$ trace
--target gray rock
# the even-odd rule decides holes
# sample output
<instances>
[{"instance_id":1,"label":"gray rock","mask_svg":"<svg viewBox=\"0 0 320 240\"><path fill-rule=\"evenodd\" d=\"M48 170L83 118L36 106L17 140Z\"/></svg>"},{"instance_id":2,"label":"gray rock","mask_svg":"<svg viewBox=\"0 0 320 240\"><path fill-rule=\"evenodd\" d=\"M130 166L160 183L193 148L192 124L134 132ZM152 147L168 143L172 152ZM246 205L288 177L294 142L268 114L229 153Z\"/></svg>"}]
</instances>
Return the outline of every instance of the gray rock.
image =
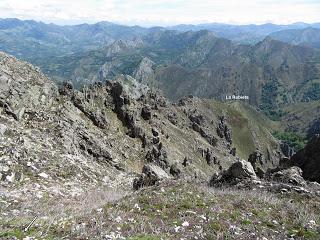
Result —
<instances>
[{"instance_id":1,"label":"gray rock","mask_svg":"<svg viewBox=\"0 0 320 240\"><path fill-rule=\"evenodd\" d=\"M282 152L285 156L286 157L290 158L291 157L295 154L295 152L294 148L290 147L287 143L283 142L282 143L281 141L280 146Z\"/></svg>"},{"instance_id":2,"label":"gray rock","mask_svg":"<svg viewBox=\"0 0 320 240\"><path fill-rule=\"evenodd\" d=\"M197 123L195 124L202 125L204 123L204 119L203 115L199 114L194 114L196 113L192 114L189 116L189 118L192 123Z\"/></svg>"},{"instance_id":3,"label":"gray rock","mask_svg":"<svg viewBox=\"0 0 320 240\"><path fill-rule=\"evenodd\" d=\"M279 182L289 183L294 185L305 186L306 184L306 183L302 176L302 172L301 168L294 166L296 167L290 167L290 168L278 171L272 174L271 179L271 180Z\"/></svg>"},{"instance_id":4,"label":"gray rock","mask_svg":"<svg viewBox=\"0 0 320 240\"><path fill-rule=\"evenodd\" d=\"M105 112L96 106L92 105L89 101L88 102L84 93L79 93L79 92L73 95L72 101L75 107L76 107L81 111L91 120L93 124L100 128L107 128L109 125ZM89 94L91 93L87 93L85 94Z\"/></svg>"},{"instance_id":5,"label":"gray rock","mask_svg":"<svg viewBox=\"0 0 320 240\"><path fill-rule=\"evenodd\" d=\"M257 150L255 151L251 154L249 156L248 160L252 165L256 173L258 173L259 170L259 177L265 175L261 172L264 170L260 167L263 165L263 155L260 151L259 149L255 149Z\"/></svg>"},{"instance_id":6,"label":"gray rock","mask_svg":"<svg viewBox=\"0 0 320 240\"><path fill-rule=\"evenodd\" d=\"M154 126L152 129L152 133L154 137L158 137L159 135L159 133L158 128L157 130Z\"/></svg>"},{"instance_id":7,"label":"gray rock","mask_svg":"<svg viewBox=\"0 0 320 240\"><path fill-rule=\"evenodd\" d=\"M69 96L71 96L73 91L73 86L72 82L63 82L61 88L60 86L59 91L60 95Z\"/></svg>"},{"instance_id":8,"label":"gray rock","mask_svg":"<svg viewBox=\"0 0 320 240\"><path fill-rule=\"evenodd\" d=\"M166 169L170 166L169 163L167 156L167 152L166 151L162 145L161 141L158 145L154 145L151 150L148 151L146 155L146 160L151 163L153 163L159 166L164 169Z\"/></svg>"},{"instance_id":9,"label":"gray rock","mask_svg":"<svg viewBox=\"0 0 320 240\"><path fill-rule=\"evenodd\" d=\"M171 177L161 168L160 167L153 164L147 164L146 166L145 164L142 170L142 173L139 178L136 178L133 183L133 187L136 191L137 190L143 187L152 186L163 180L168 179Z\"/></svg>"},{"instance_id":10,"label":"gray rock","mask_svg":"<svg viewBox=\"0 0 320 240\"><path fill-rule=\"evenodd\" d=\"M3 124L0 124L0 135L4 135L5 131L6 133L7 127L7 126Z\"/></svg>"},{"instance_id":11,"label":"gray rock","mask_svg":"<svg viewBox=\"0 0 320 240\"><path fill-rule=\"evenodd\" d=\"M154 78L154 73L153 66L156 64L148 58L146 57L144 57L141 61L139 65L135 71L133 75L135 79L137 79L139 82L147 84L148 82Z\"/></svg>"},{"instance_id":12,"label":"gray rock","mask_svg":"<svg viewBox=\"0 0 320 240\"><path fill-rule=\"evenodd\" d=\"M181 172L180 168L179 168L177 163L176 163L172 165L171 164L170 170L170 174L176 178L179 178L181 176Z\"/></svg>"},{"instance_id":13,"label":"gray rock","mask_svg":"<svg viewBox=\"0 0 320 240\"><path fill-rule=\"evenodd\" d=\"M291 166L292 166L292 162L290 158L286 157L284 157L280 159L279 164L279 168L283 169L288 168Z\"/></svg>"},{"instance_id":14,"label":"gray rock","mask_svg":"<svg viewBox=\"0 0 320 240\"><path fill-rule=\"evenodd\" d=\"M231 129L227 126L226 121L224 116L220 116L220 121L216 130L217 130L217 135L221 138L225 138L227 142L230 142L228 143L232 144L232 133Z\"/></svg>"},{"instance_id":15,"label":"gray rock","mask_svg":"<svg viewBox=\"0 0 320 240\"><path fill-rule=\"evenodd\" d=\"M172 124L177 125L178 124L178 120L177 116L175 112L170 112L172 113L169 113L167 117L168 117L168 119Z\"/></svg>"},{"instance_id":16,"label":"gray rock","mask_svg":"<svg viewBox=\"0 0 320 240\"><path fill-rule=\"evenodd\" d=\"M214 156L212 151L210 151L209 147L206 151L205 155L208 166L209 165L217 164L217 158Z\"/></svg>"},{"instance_id":17,"label":"gray rock","mask_svg":"<svg viewBox=\"0 0 320 240\"><path fill-rule=\"evenodd\" d=\"M151 109L152 108L148 105L146 105L142 108L141 113L141 117L145 120L150 120L152 116Z\"/></svg>"},{"instance_id":18,"label":"gray rock","mask_svg":"<svg viewBox=\"0 0 320 240\"><path fill-rule=\"evenodd\" d=\"M257 177L255 172L250 162L248 162L244 160L239 160L239 161L232 164L228 169L223 171L219 174L214 174L211 179L209 184L212 186L219 186L222 184L227 184L234 185L240 183L238 182L247 181L253 181L257 180Z\"/></svg>"},{"instance_id":19,"label":"gray rock","mask_svg":"<svg viewBox=\"0 0 320 240\"><path fill-rule=\"evenodd\" d=\"M234 156L236 156L236 148L235 147L231 149L229 153Z\"/></svg>"},{"instance_id":20,"label":"gray rock","mask_svg":"<svg viewBox=\"0 0 320 240\"><path fill-rule=\"evenodd\" d=\"M191 165L193 161L191 161L193 160L187 157L185 157L182 163L183 166L186 167Z\"/></svg>"},{"instance_id":21,"label":"gray rock","mask_svg":"<svg viewBox=\"0 0 320 240\"><path fill-rule=\"evenodd\" d=\"M228 169L228 173L233 177L231 178L246 179L256 179L257 177L252 165L251 164L251 163L244 160L241 160L237 162L231 165L232 166Z\"/></svg>"},{"instance_id":22,"label":"gray rock","mask_svg":"<svg viewBox=\"0 0 320 240\"><path fill-rule=\"evenodd\" d=\"M25 62L19 61L13 57L0 52L0 57L1 61L0 68L0 105L5 111L9 115L13 117L17 120L21 120L25 112L35 112L44 109L48 109L52 106L53 100L58 94L57 88L45 75L41 73L39 69Z\"/></svg>"}]
</instances>

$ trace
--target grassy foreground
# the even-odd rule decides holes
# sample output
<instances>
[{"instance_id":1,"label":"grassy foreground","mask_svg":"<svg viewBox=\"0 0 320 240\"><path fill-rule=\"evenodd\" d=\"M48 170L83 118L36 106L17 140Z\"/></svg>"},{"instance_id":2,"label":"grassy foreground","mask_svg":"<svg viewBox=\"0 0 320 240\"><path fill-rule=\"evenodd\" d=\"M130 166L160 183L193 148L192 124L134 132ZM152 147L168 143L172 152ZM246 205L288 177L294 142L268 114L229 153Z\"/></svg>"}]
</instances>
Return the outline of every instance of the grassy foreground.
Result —
<instances>
[{"instance_id":1,"label":"grassy foreground","mask_svg":"<svg viewBox=\"0 0 320 240\"><path fill-rule=\"evenodd\" d=\"M75 199L53 200L47 199L46 203L41 203L47 207L27 210L31 212L37 212L39 217L29 228L25 229L33 219L32 214L21 213L21 217L8 217L0 220L0 239L54 239L130 239L134 240L179 239L320 239L320 198L308 198L298 195L274 194L257 190L215 189L202 186L177 182L171 182L144 189L134 193L127 194L120 199L109 197L115 193L87 193L84 197ZM60 206L63 200L63 207Z\"/></svg>"}]
</instances>

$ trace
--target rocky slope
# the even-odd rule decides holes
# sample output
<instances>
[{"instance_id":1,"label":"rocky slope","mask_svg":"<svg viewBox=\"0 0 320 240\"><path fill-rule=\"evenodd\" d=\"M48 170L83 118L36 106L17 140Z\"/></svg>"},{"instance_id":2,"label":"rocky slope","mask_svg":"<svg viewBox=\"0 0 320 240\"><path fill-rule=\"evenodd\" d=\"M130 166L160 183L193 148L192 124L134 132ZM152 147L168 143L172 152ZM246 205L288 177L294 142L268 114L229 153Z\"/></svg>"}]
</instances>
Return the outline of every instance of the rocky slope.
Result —
<instances>
[{"instance_id":1,"label":"rocky slope","mask_svg":"<svg viewBox=\"0 0 320 240\"><path fill-rule=\"evenodd\" d=\"M318 204L317 185L313 186L301 179L301 171L296 169L298 188L291 179L287 184L277 183L274 189L267 179L259 181L258 177L264 178L268 176L282 182L290 179L286 173L271 172L269 175L267 169L277 167L282 156L278 143L270 133L271 123L249 106L236 104L228 104L192 97L183 98L176 103L171 103L157 92L139 83L131 77L122 75L118 80L105 83L97 83L84 87L81 91L74 89L71 83L64 83L59 89L36 68L1 52L0 65L1 97L0 134L0 206L1 210L0 237L4 239L22 239L27 236L39 239L81 239L85 238L108 239L136 236L138 240L142 225L138 222L132 231L125 229L124 221L135 222L140 215L132 212L130 208L139 209L143 206L142 214L150 211L155 212L153 208L144 209L143 201L148 201L154 194L148 190L144 193L144 188L151 185L183 183L187 189L201 195L199 204L214 207L214 203L207 200L213 195L202 195L203 191L198 189L217 179L223 179L226 175L229 183L237 187L262 188L268 191L305 194ZM163 233L165 238L174 239L178 236L194 236L194 230L174 234L175 228L181 225L179 221L188 220L179 216L187 211L200 210L193 205L173 214L177 226L156 230ZM317 236L318 220L312 217L306 222L300 222L298 227L289 225L278 234L263 230L259 231L259 236L273 236L288 235L289 229L295 230L311 221L312 227L302 233ZM220 236L215 227L204 234L199 234L199 238L205 239L207 235ZM106 201L120 201L120 208L111 206L108 213ZM164 213L163 206L156 209L163 221L168 216ZM162 204L171 199L170 195L164 195ZM178 195L178 200L187 203L184 195ZM207 215L210 225L215 216ZM145 234L155 234L151 227ZM253 180L244 185L243 180L250 180L253 175ZM144 198L136 203L136 195ZM133 189L139 189L137 193L133 193ZM244 168L239 162L246 163ZM152 206L161 206L154 202ZM315 209L314 216L319 214ZM173 190L180 188L178 184ZM226 233L230 230L220 230ZM243 230L246 235L249 230ZM201 224L199 230L205 226ZM228 219L227 226L231 224Z\"/></svg>"}]
</instances>

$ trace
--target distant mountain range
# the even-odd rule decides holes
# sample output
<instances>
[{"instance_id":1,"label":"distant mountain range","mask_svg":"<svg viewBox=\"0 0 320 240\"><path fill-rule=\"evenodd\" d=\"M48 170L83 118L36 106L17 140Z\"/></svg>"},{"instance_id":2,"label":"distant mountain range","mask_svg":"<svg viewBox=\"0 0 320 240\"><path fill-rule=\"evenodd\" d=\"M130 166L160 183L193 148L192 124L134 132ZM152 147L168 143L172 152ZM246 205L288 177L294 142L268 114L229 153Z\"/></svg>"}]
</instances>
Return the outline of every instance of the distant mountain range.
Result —
<instances>
[{"instance_id":1,"label":"distant mountain range","mask_svg":"<svg viewBox=\"0 0 320 240\"><path fill-rule=\"evenodd\" d=\"M36 64L38 64L37 58L39 58L65 55L78 52L82 52L98 48L110 44L116 40L121 39L130 39L142 36L154 30L143 28L138 26L132 27L119 25L108 22L101 22L91 25L85 24L70 26L62 26L33 21L23 21L16 19L0 19L0 50L4 51Z\"/></svg>"},{"instance_id":2,"label":"distant mountain range","mask_svg":"<svg viewBox=\"0 0 320 240\"><path fill-rule=\"evenodd\" d=\"M320 48L320 29L316 28L308 27L309 28L299 29L290 29L272 33L272 34L269 35L274 39L281 41L286 42L297 45L303 45L318 48Z\"/></svg>"},{"instance_id":3,"label":"distant mountain range","mask_svg":"<svg viewBox=\"0 0 320 240\"><path fill-rule=\"evenodd\" d=\"M222 24L182 25L165 28L161 27L147 28L136 26L124 26L106 22L68 26L61 26L32 21L23 21L16 19L1 19L0 24L0 50L4 51L39 66L44 72L58 82L65 81L72 81L76 87L96 81L104 81L108 79L113 79L122 74L129 75L150 86L160 88L166 96L174 100L190 94L207 98L224 99L226 95L237 94L250 96L250 103L260 108L273 118L277 118L282 115L282 107L293 103L320 100L320 51L316 49L320 44L319 37L320 23L312 24L298 23L287 25L266 24L262 25L243 25L239 26Z\"/></svg>"},{"instance_id":4,"label":"distant mountain range","mask_svg":"<svg viewBox=\"0 0 320 240\"><path fill-rule=\"evenodd\" d=\"M193 30L191 31L208 30L214 32L217 36L229 39L238 43L255 43L262 40L267 36L275 32L292 29L303 29L312 27L313 28L320 28L320 23L309 24L305 23L295 23L287 25L281 25L273 24L269 23L260 25L251 24L247 25L235 25L215 23L210 24L188 25L178 25L170 27L167 29L183 31L188 31Z\"/></svg>"},{"instance_id":5,"label":"distant mountain range","mask_svg":"<svg viewBox=\"0 0 320 240\"><path fill-rule=\"evenodd\" d=\"M95 24L84 24L68 26L63 26L52 24L47 24L30 20L24 21L17 19L0 19L0 49L12 54L34 61L39 56L45 55L56 56L96 49L100 47L108 45L119 39L126 40L141 37L154 32L168 30L176 30L181 32L207 30L212 32L218 37L225 38L238 43L256 43L262 40L267 36L276 32L287 30L291 30L282 32L280 38L275 33L275 38L282 41L286 41L299 44L301 41L292 41L293 35L299 34L307 28L309 33L311 28L316 29L320 29L320 23L309 24L303 23L296 23L288 25L265 24L261 25L233 25L213 23L211 24L187 25L178 25L165 28L159 27L146 28L138 26L127 26L116 24L109 22L99 22ZM304 32L304 44L309 41ZM312 38L311 40L314 45L316 39Z\"/></svg>"},{"instance_id":6,"label":"distant mountain range","mask_svg":"<svg viewBox=\"0 0 320 240\"><path fill-rule=\"evenodd\" d=\"M69 79L76 84L89 83L93 81L102 81L115 78L120 74L126 74L152 86L162 89L167 97L175 100L190 94L202 97L224 100L226 95L237 94L250 96L250 103L276 115L281 114L274 111L281 106L301 101L320 100L320 50L304 46L296 46L275 40L269 37L254 45L238 45L229 40L217 37L211 32L204 30L196 32L191 31L182 33L168 30L152 33L139 40L117 41L107 47L85 53L51 59L51 63L45 63L43 66L44 70L57 78Z\"/></svg>"}]
</instances>

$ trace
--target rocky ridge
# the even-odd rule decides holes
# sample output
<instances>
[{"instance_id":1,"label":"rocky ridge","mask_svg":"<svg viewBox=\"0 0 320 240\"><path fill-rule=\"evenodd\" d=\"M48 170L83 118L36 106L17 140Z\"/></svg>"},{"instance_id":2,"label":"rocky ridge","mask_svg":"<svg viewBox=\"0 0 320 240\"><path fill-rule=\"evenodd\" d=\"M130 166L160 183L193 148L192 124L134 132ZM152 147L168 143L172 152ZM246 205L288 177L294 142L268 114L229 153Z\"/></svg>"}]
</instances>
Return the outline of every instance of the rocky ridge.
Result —
<instances>
[{"instance_id":1,"label":"rocky ridge","mask_svg":"<svg viewBox=\"0 0 320 240\"><path fill-rule=\"evenodd\" d=\"M260 132L255 132L256 138L251 140L256 151L246 158L250 161L241 160L240 154L245 152L239 140L239 123L242 129L240 113L233 115L219 109L220 104L190 96L182 99L175 103L170 102L160 94L139 83L131 77L123 75L115 81L104 83L99 82L86 86L80 91L75 89L71 83L64 83L59 89L36 68L1 52L0 75L1 89L0 142L0 194L4 231L17 225L29 228L30 218L36 216L38 222L46 222L50 211L34 207L34 201L40 204L56 201L76 199L90 192L111 189L115 192L131 195L133 189L141 191L150 186L160 186L164 183L177 181L201 186L209 184L214 187L235 186L241 188L264 189L277 192L292 191L310 196L318 196L319 188L317 184L308 182L303 179L303 171L297 167L267 170L271 167L277 167L282 155L276 141L272 137L263 143L255 144L262 136ZM19 222L12 223L12 219L21 218ZM228 105L222 105L223 110L228 109ZM68 216L62 213L62 218ZM114 200L120 197L114 196Z\"/></svg>"},{"instance_id":2,"label":"rocky ridge","mask_svg":"<svg viewBox=\"0 0 320 240\"><path fill-rule=\"evenodd\" d=\"M116 81L95 84L84 87L81 91L75 90L71 83L64 83L59 89L37 69L25 62L21 62L1 52L1 129L2 143L1 178L8 187L16 182L23 187L38 181L52 184L56 182L79 181L80 185L103 183L131 185L136 173L140 173L143 165L149 163L155 164L171 175L204 181L210 178L212 172L225 168L236 159L236 147L232 143L232 132L225 116L217 116L206 101L192 97L185 98L174 104L169 102L157 92L152 91L129 76L122 76ZM126 181L110 180L110 176L118 177L125 176ZM7 154L10 149L10 162Z\"/></svg>"}]
</instances>

